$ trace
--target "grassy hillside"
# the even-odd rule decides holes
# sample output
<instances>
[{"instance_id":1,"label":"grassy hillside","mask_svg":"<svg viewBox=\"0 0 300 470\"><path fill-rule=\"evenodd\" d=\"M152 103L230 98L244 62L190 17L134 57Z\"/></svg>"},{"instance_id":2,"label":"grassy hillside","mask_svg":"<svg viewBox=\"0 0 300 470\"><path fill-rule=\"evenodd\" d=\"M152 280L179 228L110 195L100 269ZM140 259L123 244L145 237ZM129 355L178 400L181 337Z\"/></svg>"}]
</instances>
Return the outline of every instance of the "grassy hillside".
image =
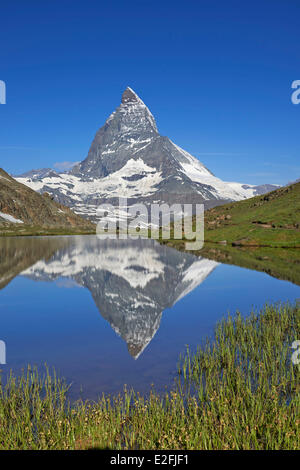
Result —
<instances>
[{"instance_id":1,"label":"grassy hillside","mask_svg":"<svg viewBox=\"0 0 300 470\"><path fill-rule=\"evenodd\" d=\"M205 212L205 242L218 242L226 240L227 244L232 244L238 246L248 245L261 246L292 246L300 247L300 182L292 185L278 189L264 195L241 201L228 204L211 209Z\"/></svg>"},{"instance_id":2,"label":"grassy hillside","mask_svg":"<svg viewBox=\"0 0 300 470\"><path fill-rule=\"evenodd\" d=\"M68 208L53 201L48 194L41 195L24 185L18 182L9 175L2 169L0 169L0 235L25 235L58 234L89 233L95 232L95 225L75 214ZM10 216L24 223L16 223L8 220L6 216Z\"/></svg>"},{"instance_id":3,"label":"grassy hillside","mask_svg":"<svg viewBox=\"0 0 300 470\"><path fill-rule=\"evenodd\" d=\"M300 248L300 182L278 189L269 193L241 201L231 203L216 207L205 211L204 223L205 225L205 244L210 243L216 243L233 246L272 247L289 247ZM160 241L178 249L184 249L185 240L176 240L172 239L172 226L170 240L162 240Z\"/></svg>"},{"instance_id":4,"label":"grassy hillside","mask_svg":"<svg viewBox=\"0 0 300 470\"><path fill-rule=\"evenodd\" d=\"M249 199L216 207L205 212L205 242L203 249L192 253L224 263L235 265L264 272L279 279L287 280L300 285L300 182L289 186L278 189L267 194ZM161 240L159 241L182 251L185 251L185 240Z\"/></svg>"}]
</instances>

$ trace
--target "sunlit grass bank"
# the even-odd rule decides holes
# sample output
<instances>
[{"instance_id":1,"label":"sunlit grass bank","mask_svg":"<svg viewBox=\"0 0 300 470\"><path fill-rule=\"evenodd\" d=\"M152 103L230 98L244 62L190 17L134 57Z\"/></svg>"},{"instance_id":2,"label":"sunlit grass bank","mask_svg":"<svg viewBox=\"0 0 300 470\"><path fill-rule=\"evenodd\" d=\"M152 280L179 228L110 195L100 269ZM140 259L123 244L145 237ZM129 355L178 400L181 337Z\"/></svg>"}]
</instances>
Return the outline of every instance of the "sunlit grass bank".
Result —
<instances>
[{"instance_id":1,"label":"sunlit grass bank","mask_svg":"<svg viewBox=\"0 0 300 470\"><path fill-rule=\"evenodd\" d=\"M0 449L162 449L299 449L300 391L300 364L293 364L292 355L296 351L291 348L292 343L300 337L300 305L284 305L267 306L259 313L244 319L239 314L225 319L217 325L214 340L206 343L193 353L188 351L179 361L175 389L161 396L152 390L146 399L126 389L122 395L113 398L104 396L98 403L77 403L71 406L67 399L68 386L52 374L47 373L41 378L35 370L30 369L20 378L10 377L5 386L0 386Z\"/></svg>"}]
</instances>

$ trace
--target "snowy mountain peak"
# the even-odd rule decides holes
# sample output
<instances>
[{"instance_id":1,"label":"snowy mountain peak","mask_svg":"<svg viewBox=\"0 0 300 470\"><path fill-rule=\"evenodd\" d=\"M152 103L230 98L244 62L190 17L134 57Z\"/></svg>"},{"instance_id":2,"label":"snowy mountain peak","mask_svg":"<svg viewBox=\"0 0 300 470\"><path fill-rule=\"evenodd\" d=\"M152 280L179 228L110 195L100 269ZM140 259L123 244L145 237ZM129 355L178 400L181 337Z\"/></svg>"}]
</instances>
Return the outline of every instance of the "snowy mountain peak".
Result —
<instances>
[{"instance_id":1,"label":"snowy mountain peak","mask_svg":"<svg viewBox=\"0 0 300 470\"><path fill-rule=\"evenodd\" d=\"M101 128L97 132L90 148L88 155L85 160L72 169L71 174L84 178L103 178L121 169L136 153L136 158L139 158L138 152L148 144L151 140L159 135L155 120L149 109L132 89L128 87L123 93L121 104L109 117Z\"/></svg>"},{"instance_id":2,"label":"snowy mountain peak","mask_svg":"<svg viewBox=\"0 0 300 470\"><path fill-rule=\"evenodd\" d=\"M137 94L129 87L127 87L125 91L123 93L121 102L124 104L130 103L134 103L138 102L144 104Z\"/></svg>"},{"instance_id":3,"label":"snowy mountain peak","mask_svg":"<svg viewBox=\"0 0 300 470\"><path fill-rule=\"evenodd\" d=\"M40 192L48 192L59 202L70 207L78 214L97 220L97 207L104 202L115 204L119 197L127 197L129 206L137 202L150 205L154 202L163 203L203 203L207 208L231 201L244 199L271 190L270 186L260 188L250 185L224 182L215 176L195 157L175 144L170 139L159 134L154 117L146 105L131 88L127 87L122 96L121 103L97 132L89 150L87 157L69 172L57 174L45 172L23 175L17 180Z\"/></svg>"}]
</instances>

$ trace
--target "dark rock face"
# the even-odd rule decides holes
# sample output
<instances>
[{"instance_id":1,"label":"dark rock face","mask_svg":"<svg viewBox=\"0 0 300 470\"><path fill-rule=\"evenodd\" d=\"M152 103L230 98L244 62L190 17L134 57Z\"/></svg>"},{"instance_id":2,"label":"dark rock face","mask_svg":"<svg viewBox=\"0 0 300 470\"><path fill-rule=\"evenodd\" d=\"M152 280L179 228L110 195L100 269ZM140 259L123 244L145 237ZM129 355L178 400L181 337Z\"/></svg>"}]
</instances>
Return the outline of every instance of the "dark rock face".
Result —
<instances>
[{"instance_id":1,"label":"dark rock face","mask_svg":"<svg viewBox=\"0 0 300 470\"><path fill-rule=\"evenodd\" d=\"M122 96L121 104L132 103L138 103L139 101L139 99L135 93L131 88L127 87Z\"/></svg>"},{"instance_id":2,"label":"dark rock face","mask_svg":"<svg viewBox=\"0 0 300 470\"><path fill-rule=\"evenodd\" d=\"M136 359L152 339L159 327L162 313L165 309L170 307L200 284L213 270L219 264L213 261L201 258L160 245L152 240L99 240L95 237L68 238L68 244L58 249L54 255L46 260L42 259L21 274L36 280L49 281L64 278L70 278L78 284L89 289L101 314L110 324L115 331L126 341L129 353Z\"/></svg>"}]
</instances>

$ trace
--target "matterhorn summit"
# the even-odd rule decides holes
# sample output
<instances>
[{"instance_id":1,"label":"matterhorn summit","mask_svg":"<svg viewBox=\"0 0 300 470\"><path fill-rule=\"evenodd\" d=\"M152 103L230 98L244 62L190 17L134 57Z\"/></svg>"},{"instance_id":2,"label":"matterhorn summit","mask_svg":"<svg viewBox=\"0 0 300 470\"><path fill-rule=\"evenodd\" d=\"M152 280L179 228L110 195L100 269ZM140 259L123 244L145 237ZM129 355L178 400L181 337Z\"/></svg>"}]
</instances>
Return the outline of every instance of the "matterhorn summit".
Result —
<instances>
[{"instance_id":1,"label":"matterhorn summit","mask_svg":"<svg viewBox=\"0 0 300 470\"><path fill-rule=\"evenodd\" d=\"M141 99L131 88L127 87L123 93L120 105L109 117L96 134L86 158L69 172L63 173L50 172L44 173L37 170L32 174L28 173L16 178L22 183L41 193L48 192L59 202L72 208L76 213L94 220L97 218L97 209L103 202L117 204L120 198L127 198L128 205L142 202L146 204L157 203L203 203L206 208L215 206L226 202L244 199L276 188L272 185L256 186L224 182L215 176L196 158L175 144L167 137L160 135L153 115Z\"/></svg>"},{"instance_id":2,"label":"matterhorn summit","mask_svg":"<svg viewBox=\"0 0 300 470\"><path fill-rule=\"evenodd\" d=\"M103 127L100 128L95 137L90 148L87 158L72 170L72 174L84 177L102 178L119 170L130 160L138 160L138 152L145 148L150 143L159 136L154 117L144 103L135 93L131 88L126 88L122 96L122 100L120 105L108 118Z\"/></svg>"}]
</instances>

